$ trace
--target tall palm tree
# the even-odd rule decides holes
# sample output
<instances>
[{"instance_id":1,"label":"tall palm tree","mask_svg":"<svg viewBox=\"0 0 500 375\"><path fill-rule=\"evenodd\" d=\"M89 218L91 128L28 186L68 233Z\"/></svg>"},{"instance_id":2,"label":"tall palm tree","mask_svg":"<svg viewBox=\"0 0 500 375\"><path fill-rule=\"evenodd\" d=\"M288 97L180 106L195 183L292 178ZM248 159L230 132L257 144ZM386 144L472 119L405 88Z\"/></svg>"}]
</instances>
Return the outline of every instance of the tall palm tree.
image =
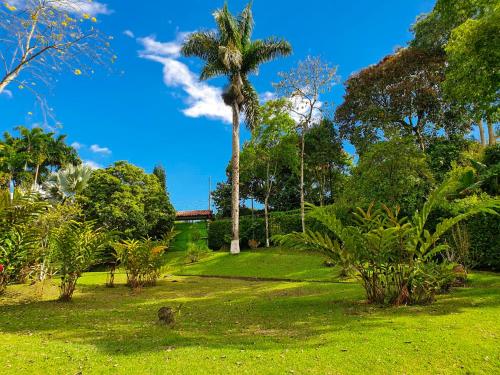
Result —
<instances>
[{"instance_id":1,"label":"tall palm tree","mask_svg":"<svg viewBox=\"0 0 500 375\"><path fill-rule=\"evenodd\" d=\"M25 161L25 172L27 169L29 164L31 164L34 170L33 183L33 187L36 188L38 184L38 179L41 165L47 160L48 156L49 143L55 133L45 133L43 129L39 127L36 127L29 129L23 126L19 126L15 129L19 131L23 151L26 152L27 157Z\"/></svg>"},{"instance_id":2,"label":"tall palm tree","mask_svg":"<svg viewBox=\"0 0 500 375\"><path fill-rule=\"evenodd\" d=\"M256 73L260 65L277 57L289 55L292 49L288 42L274 38L252 41L251 37L254 25L250 2L237 18L231 14L226 3L223 8L214 12L214 17L217 27L217 31L202 31L191 34L187 39L182 48L183 55L187 57L196 56L206 61L199 80L205 80L219 76L227 76L228 84L222 95L225 104L231 107L232 111L232 208L232 232L231 253L235 254L239 253L239 154L240 150L239 135L240 114L243 112L247 126L251 128L256 124L259 104L259 98L248 77L252 73Z\"/></svg>"}]
</instances>

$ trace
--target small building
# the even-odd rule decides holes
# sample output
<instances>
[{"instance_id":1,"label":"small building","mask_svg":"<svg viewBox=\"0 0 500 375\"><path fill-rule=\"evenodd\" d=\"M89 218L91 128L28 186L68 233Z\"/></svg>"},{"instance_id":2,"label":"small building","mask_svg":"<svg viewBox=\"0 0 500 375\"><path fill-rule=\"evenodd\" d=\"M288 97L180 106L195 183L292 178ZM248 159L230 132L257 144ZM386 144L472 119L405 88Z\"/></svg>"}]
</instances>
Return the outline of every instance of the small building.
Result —
<instances>
[{"instance_id":1,"label":"small building","mask_svg":"<svg viewBox=\"0 0 500 375\"><path fill-rule=\"evenodd\" d=\"M213 217L213 212L210 210L194 210L192 211L178 211L176 214L176 221L208 221L212 219Z\"/></svg>"}]
</instances>

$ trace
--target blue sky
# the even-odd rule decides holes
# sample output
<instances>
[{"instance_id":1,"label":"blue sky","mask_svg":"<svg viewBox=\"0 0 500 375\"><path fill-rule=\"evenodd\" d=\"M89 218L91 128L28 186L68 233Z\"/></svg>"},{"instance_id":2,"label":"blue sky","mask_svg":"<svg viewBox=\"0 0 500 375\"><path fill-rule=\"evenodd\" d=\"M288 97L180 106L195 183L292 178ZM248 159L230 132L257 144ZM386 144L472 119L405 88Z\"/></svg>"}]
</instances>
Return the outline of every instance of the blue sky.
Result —
<instances>
[{"instance_id":1,"label":"blue sky","mask_svg":"<svg viewBox=\"0 0 500 375\"><path fill-rule=\"evenodd\" d=\"M221 105L218 95L225 81L215 80L201 84L196 80L202 62L178 57L178 49L184 33L213 27L212 11L223 5L223 0L146 1L101 0L93 2L101 30L114 37L113 48L118 58L112 72L97 69L92 76L67 74L61 75L47 94L47 99L62 127L59 131L68 135L69 142L77 146L83 160L104 167L117 160L127 160L149 171L159 162L167 169L169 193L177 210L206 208L209 175L215 181L225 180L225 169L231 153L231 134L228 122L228 109ZM411 37L409 29L417 16L432 9L434 1L366 0L310 0L306 2L291 0L254 0L255 39L273 35L285 38L293 45L293 56L265 65L252 80L260 94L272 91L272 82L278 81L277 72L287 70L308 55L317 55L339 67L339 74L343 81L353 72L376 62L399 46L404 46ZM0 131L11 130L18 125L33 126L43 121L33 97L25 90L9 87L9 93L0 94ZM340 104L343 91L340 83L325 100ZM241 11L247 1L230 0L229 5L233 12ZM249 136L243 131L243 139Z\"/></svg>"}]
</instances>

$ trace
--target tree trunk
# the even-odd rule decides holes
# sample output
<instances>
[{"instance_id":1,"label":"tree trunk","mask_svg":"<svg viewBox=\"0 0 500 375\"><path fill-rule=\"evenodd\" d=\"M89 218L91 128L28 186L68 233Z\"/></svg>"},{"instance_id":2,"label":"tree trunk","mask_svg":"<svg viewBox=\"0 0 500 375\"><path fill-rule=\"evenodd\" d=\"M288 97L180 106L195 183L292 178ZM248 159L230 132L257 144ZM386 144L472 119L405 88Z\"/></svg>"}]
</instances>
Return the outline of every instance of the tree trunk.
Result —
<instances>
[{"instance_id":1,"label":"tree trunk","mask_svg":"<svg viewBox=\"0 0 500 375\"><path fill-rule=\"evenodd\" d=\"M265 226L266 244L266 248L270 248L269 231L269 219L268 215L269 211L269 206L268 204L269 196L270 195L266 194L264 205L265 221Z\"/></svg>"},{"instance_id":2,"label":"tree trunk","mask_svg":"<svg viewBox=\"0 0 500 375\"><path fill-rule=\"evenodd\" d=\"M421 129L417 127L415 131L416 134L418 139L420 150L421 148L421 151L425 152L425 144L423 136Z\"/></svg>"},{"instance_id":3,"label":"tree trunk","mask_svg":"<svg viewBox=\"0 0 500 375\"><path fill-rule=\"evenodd\" d=\"M301 162L300 169L300 194L301 214L301 218L302 232L305 233L305 208L304 185L304 167L305 145L305 128L304 126L301 136L301 159L300 164Z\"/></svg>"},{"instance_id":4,"label":"tree trunk","mask_svg":"<svg viewBox=\"0 0 500 375\"><path fill-rule=\"evenodd\" d=\"M484 148L486 145L486 141L485 137L484 126L483 119L481 119L478 123L477 125L479 129L480 141L481 144Z\"/></svg>"},{"instance_id":5,"label":"tree trunk","mask_svg":"<svg viewBox=\"0 0 500 375\"><path fill-rule=\"evenodd\" d=\"M38 186L37 182L38 178L40 165L38 163L36 166L34 178L33 188L36 189L37 185Z\"/></svg>"},{"instance_id":6,"label":"tree trunk","mask_svg":"<svg viewBox=\"0 0 500 375\"><path fill-rule=\"evenodd\" d=\"M232 238L230 250L232 254L240 254L239 235L239 156L240 152L239 137L239 107L237 103L234 103L232 107L233 115L232 144Z\"/></svg>"},{"instance_id":7,"label":"tree trunk","mask_svg":"<svg viewBox=\"0 0 500 375\"><path fill-rule=\"evenodd\" d=\"M489 117L487 120L488 136L489 140L488 144L491 146L495 145L496 143L496 136L493 123Z\"/></svg>"}]
</instances>

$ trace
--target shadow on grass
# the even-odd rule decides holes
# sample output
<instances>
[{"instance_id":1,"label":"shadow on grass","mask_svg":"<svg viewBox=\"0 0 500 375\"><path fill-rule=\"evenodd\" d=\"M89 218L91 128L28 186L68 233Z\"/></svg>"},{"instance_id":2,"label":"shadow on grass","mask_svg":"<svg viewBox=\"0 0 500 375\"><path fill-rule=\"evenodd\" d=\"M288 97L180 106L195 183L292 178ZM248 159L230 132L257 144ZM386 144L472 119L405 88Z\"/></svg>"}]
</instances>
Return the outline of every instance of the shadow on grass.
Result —
<instances>
[{"instance_id":1,"label":"shadow on grass","mask_svg":"<svg viewBox=\"0 0 500 375\"><path fill-rule=\"evenodd\" d=\"M20 335L36 334L49 339L94 346L103 353L128 354L163 350L167 347L205 347L217 349L275 349L277 344L292 348L301 348L322 345L324 335L333 332L338 334L333 338L329 336L329 344L343 333L363 335L371 330L403 328L409 322L398 318L406 316L428 316L457 313L469 308L497 307L500 303L499 277L487 274L475 278L470 287L456 290L447 295L440 296L437 302L429 306L393 308L382 308L362 303L363 291L359 284L321 284L305 283L249 282L237 280L208 280L195 277L162 279L156 287L134 292L124 286L110 289L100 285L86 284L79 287L73 302L37 301L19 304L5 299L0 300L0 331ZM172 329L156 324L156 311L163 306L181 307L177 325Z\"/></svg>"}]
</instances>

